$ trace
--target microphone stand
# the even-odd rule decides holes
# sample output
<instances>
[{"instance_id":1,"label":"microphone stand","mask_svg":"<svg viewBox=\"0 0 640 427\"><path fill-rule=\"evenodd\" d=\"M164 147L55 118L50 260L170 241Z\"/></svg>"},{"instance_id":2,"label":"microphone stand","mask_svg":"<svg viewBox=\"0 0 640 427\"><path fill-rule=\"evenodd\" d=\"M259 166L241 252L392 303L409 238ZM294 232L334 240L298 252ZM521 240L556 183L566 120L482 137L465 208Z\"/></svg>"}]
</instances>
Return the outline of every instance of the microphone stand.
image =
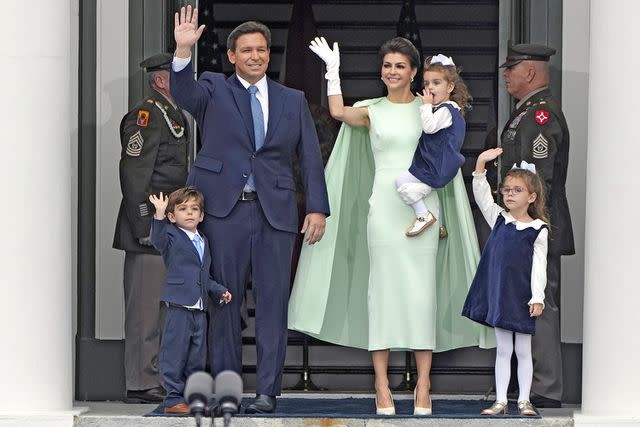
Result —
<instances>
[{"instance_id":1,"label":"microphone stand","mask_svg":"<svg viewBox=\"0 0 640 427\"><path fill-rule=\"evenodd\" d=\"M223 427L229 427L232 415L238 412L238 405L232 401L226 401L220 404L220 409L223 416Z\"/></svg>"},{"instance_id":2,"label":"microphone stand","mask_svg":"<svg viewBox=\"0 0 640 427\"><path fill-rule=\"evenodd\" d=\"M196 427L200 427L202 418L203 415L206 407L205 403L198 400L195 401L190 404L190 412L194 414L195 422Z\"/></svg>"}]
</instances>

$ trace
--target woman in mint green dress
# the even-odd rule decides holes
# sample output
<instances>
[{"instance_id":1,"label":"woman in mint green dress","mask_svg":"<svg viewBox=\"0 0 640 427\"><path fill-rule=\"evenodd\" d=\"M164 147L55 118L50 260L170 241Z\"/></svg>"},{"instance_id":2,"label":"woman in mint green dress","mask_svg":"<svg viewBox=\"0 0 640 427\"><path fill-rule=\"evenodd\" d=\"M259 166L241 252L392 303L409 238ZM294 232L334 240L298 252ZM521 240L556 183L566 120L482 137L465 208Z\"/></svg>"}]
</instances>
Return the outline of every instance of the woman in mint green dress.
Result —
<instances>
[{"instance_id":1,"label":"woman in mint green dress","mask_svg":"<svg viewBox=\"0 0 640 427\"><path fill-rule=\"evenodd\" d=\"M443 351L466 346L492 346L491 335L484 328L459 315L479 257L478 245L465 187L460 174L444 189L431 192L425 201L435 216L448 230L448 238L439 241L439 227L431 227L417 238L407 238L403 232L404 224L416 220L413 210L402 201L395 188L395 177L410 166L422 130L419 109L421 102L411 91L411 84L419 68L419 53L408 40L398 37L385 43L379 52L382 58L381 78L389 92L386 97L362 101L351 107L344 106L339 82L339 53L337 43L331 49L323 38L314 39L310 47L326 63L330 114L344 123L325 171L332 213L328 219L323 240L312 246L305 246L301 254L289 306L289 327L326 341L371 350L375 374L376 412L383 415L394 415L395 411L387 374L389 350L414 350L418 374L413 414L426 415L431 414L430 384L429 375L433 351Z\"/></svg>"}]
</instances>

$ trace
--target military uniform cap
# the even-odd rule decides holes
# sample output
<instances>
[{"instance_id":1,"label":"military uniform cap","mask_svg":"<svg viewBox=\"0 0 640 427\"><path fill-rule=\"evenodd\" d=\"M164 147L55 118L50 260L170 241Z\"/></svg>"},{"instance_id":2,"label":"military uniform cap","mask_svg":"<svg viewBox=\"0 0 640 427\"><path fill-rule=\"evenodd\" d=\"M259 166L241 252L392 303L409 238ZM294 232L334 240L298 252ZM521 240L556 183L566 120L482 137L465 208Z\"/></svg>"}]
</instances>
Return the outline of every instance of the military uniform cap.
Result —
<instances>
[{"instance_id":1,"label":"military uniform cap","mask_svg":"<svg viewBox=\"0 0 640 427\"><path fill-rule=\"evenodd\" d=\"M140 63L140 67L145 69L148 72L163 70L170 70L171 64L173 59L173 55L168 53L161 53L149 57L144 60Z\"/></svg>"},{"instance_id":2,"label":"military uniform cap","mask_svg":"<svg viewBox=\"0 0 640 427\"><path fill-rule=\"evenodd\" d=\"M556 50L545 45L533 44L518 44L509 47L506 60L499 68L511 67L524 60L543 61L547 62L551 56L555 54Z\"/></svg>"}]
</instances>

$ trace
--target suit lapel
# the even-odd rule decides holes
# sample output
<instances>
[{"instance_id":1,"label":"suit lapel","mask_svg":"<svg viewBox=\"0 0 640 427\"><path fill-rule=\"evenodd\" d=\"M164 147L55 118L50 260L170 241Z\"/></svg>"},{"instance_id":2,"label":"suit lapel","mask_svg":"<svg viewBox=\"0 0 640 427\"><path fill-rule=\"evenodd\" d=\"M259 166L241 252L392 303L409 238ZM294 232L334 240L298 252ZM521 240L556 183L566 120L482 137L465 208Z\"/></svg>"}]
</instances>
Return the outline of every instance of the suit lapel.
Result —
<instances>
[{"instance_id":1,"label":"suit lapel","mask_svg":"<svg viewBox=\"0 0 640 427\"><path fill-rule=\"evenodd\" d=\"M203 261L203 265L207 263L207 258L211 256L212 253L209 244L208 239L201 233L200 233L202 240L203 238L204 246Z\"/></svg>"},{"instance_id":2,"label":"suit lapel","mask_svg":"<svg viewBox=\"0 0 640 427\"><path fill-rule=\"evenodd\" d=\"M267 132L265 138L265 146L270 140L276 130L281 117L282 117L285 104L283 90L281 86L274 83L271 79L267 79L268 86L269 110L269 115Z\"/></svg>"},{"instance_id":3,"label":"suit lapel","mask_svg":"<svg viewBox=\"0 0 640 427\"><path fill-rule=\"evenodd\" d=\"M254 129L250 101L250 96L247 90L242 85L237 78L235 74L234 74L227 79L227 80L237 106L251 141L252 146L255 147Z\"/></svg>"},{"instance_id":4,"label":"suit lapel","mask_svg":"<svg viewBox=\"0 0 640 427\"><path fill-rule=\"evenodd\" d=\"M176 230L183 240L184 244L187 245L195 256L199 259L199 254L195 246L193 241L191 240L187 234L187 233L175 226ZM203 238L202 234L201 233L201 238Z\"/></svg>"}]
</instances>

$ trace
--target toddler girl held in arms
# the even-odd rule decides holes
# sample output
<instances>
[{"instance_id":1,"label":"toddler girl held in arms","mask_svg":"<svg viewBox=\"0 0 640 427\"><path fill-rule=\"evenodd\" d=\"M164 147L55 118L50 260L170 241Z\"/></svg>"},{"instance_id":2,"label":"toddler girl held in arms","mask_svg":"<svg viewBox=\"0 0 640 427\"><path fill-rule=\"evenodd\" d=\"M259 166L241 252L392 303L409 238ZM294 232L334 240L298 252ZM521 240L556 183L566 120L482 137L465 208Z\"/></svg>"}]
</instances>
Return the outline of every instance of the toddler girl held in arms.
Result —
<instances>
[{"instance_id":1,"label":"toddler girl held in arms","mask_svg":"<svg viewBox=\"0 0 640 427\"><path fill-rule=\"evenodd\" d=\"M471 96L451 57L440 54L426 58L424 64L424 91L417 95L423 100L420 107L421 123L423 132L416 148L411 167L396 178L396 188L403 200L414 209L416 219L404 234L409 237L417 236L436 222L436 218L426 205L424 198L435 188L442 188L453 179L465 161L460 151L464 141L466 124L463 116L465 111L470 109Z\"/></svg>"}]
</instances>

